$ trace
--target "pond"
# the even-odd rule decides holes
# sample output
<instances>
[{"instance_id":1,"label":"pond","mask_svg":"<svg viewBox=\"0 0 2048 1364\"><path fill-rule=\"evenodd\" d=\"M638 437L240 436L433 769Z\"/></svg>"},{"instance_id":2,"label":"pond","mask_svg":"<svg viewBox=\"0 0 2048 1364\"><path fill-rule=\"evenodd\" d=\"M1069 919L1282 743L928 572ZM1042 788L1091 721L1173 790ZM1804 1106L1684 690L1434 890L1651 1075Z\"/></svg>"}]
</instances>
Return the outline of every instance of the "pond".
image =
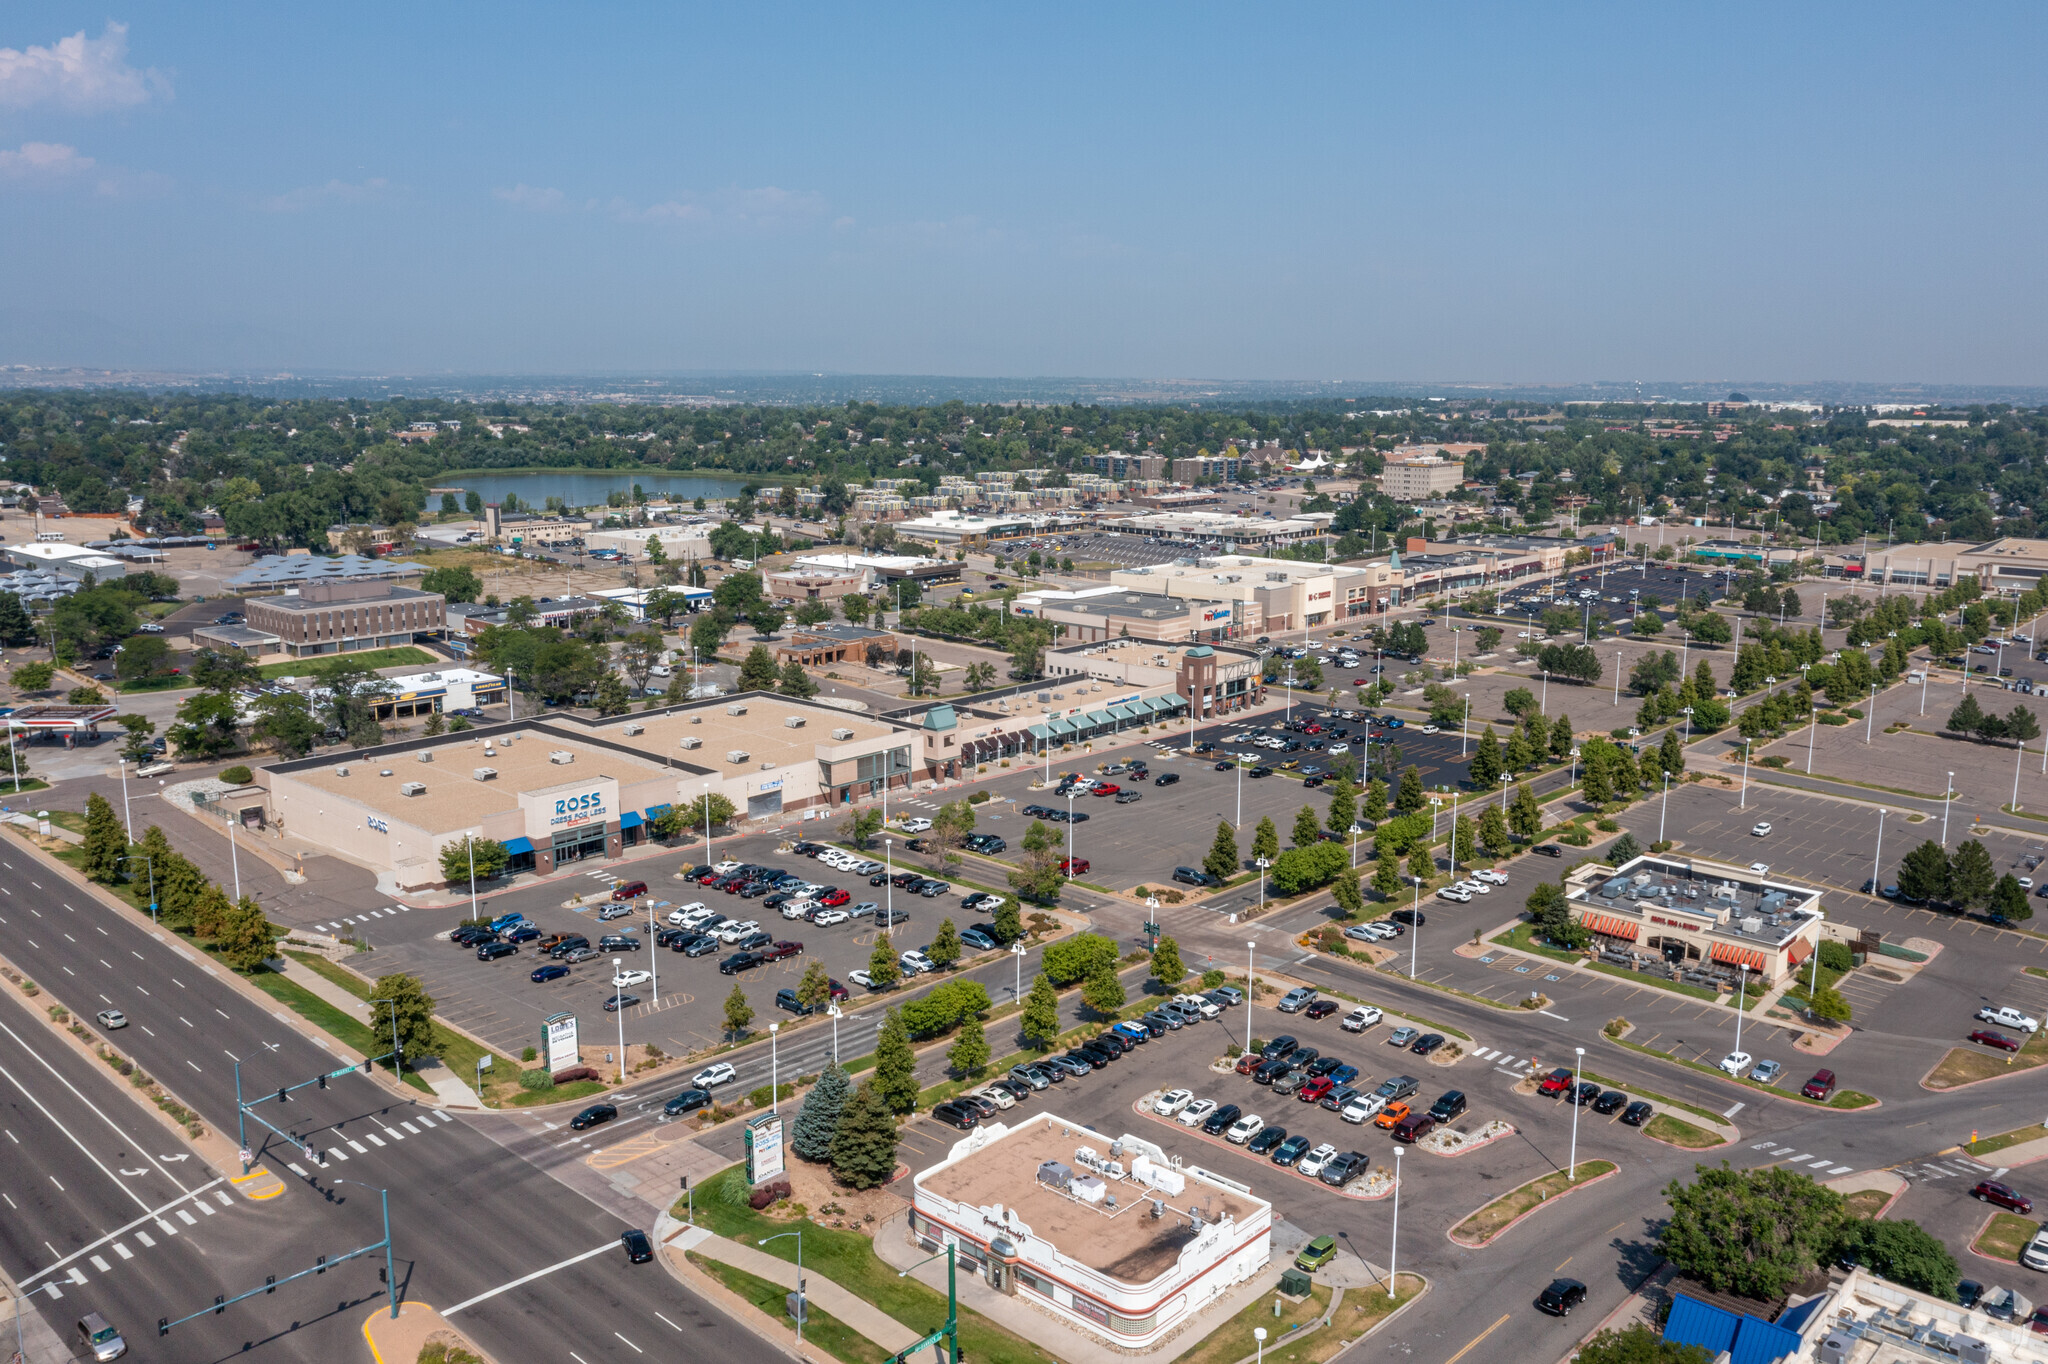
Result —
<instances>
[{"instance_id":1,"label":"pond","mask_svg":"<svg viewBox=\"0 0 2048 1364\"><path fill-rule=\"evenodd\" d=\"M486 472L443 475L430 481L433 487L474 490L487 502L502 502L507 494L516 494L522 506L545 507L547 497L560 497L568 508L605 506L612 491L628 494L637 483L650 498L665 496L685 500L735 498L752 478L625 470L563 470L553 471ZM437 497L429 505L438 506Z\"/></svg>"}]
</instances>

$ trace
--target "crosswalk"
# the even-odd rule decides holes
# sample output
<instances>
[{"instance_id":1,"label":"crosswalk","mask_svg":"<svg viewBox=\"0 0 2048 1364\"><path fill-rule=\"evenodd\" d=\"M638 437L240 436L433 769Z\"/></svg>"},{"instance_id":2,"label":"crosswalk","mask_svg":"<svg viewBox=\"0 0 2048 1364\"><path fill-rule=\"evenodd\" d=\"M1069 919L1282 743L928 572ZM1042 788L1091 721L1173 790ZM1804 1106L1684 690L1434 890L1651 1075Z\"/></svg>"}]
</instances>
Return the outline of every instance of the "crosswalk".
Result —
<instances>
[{"instance_id":1,"label":"crosswalk","mask_svg":"<svg viewBox=\"0 0 2048 1364\"><path fill-rule=\"evenodd\" d=\"M1834 1164L1831 1157L1815 1155L1809 1152L1800 1151L1796 1146L1784 1145L1769 1141L1751 1143L1753 1149L1768 1152L1774 1162L1782 1162L1789 1165L1804 1165L1810 1174L1832 1177L1852 1172L1857 1167L1846 1164Z\"/></svg>"},{"instance_id":2,"label":"crosswalk","mask_svg":"<svg viewBox=\"0 0 2048 1364\"><path fill-rule=\"evenodd\" d=\"M1526 1075L1530 1068L1528 1060L1501 1050L1481 1047L1475 1044L1468 1049L1473 1058L1493 1065L1498 1072L1518 1079Z\"/></svg>"},{"instance_id":3,"label":"crosswalk","mask_svg":"<svg viewBox=\"0 0 2048 1364\"><path fill-rule=\"evenodd\" d=\"M337 1130L331 1133L332 1144L307 1158L323 1169L335 1164L347 1163L354 1156L372 1155L372 1150L389 1148L412 1137L425 1136L456 1121L453 1115L445 1111L420 1109L410 1118L387 1122L381 1118L373 1118L369 1128L358 1127L353 1135ZM312 1178L314 1173L300 1163L288 1161L285 1167L302 1180Z\"/></svg>"},{"instance_id":4,"label":"crosswalk","mask_svg":"<svg viewBox=\"0 0 2048 1364\"><path fill-rule=\"evenodd\" d=\"M163 1244L172 1244L187 1228L199 1226L203 1221L243 1205L224 1189L210 1189L181 1200L178 1206L163 1209L142 1218L24 1280L24 1291L42 1293L53 1301L64 1299L66 1286L75 1290L91 1283L93 1274L110 1275L138 1256L137 1251L148 1252ZM44 1275L49 1276L42 1284L28 1287Z\"/></svg>"},{"instance_id":5,"label":"crosswalk","mask_svg":"<svg viewBox=\"0 0 2048 1364\"><path fill-rule=\"evenodd\" d=\"M328 932L343 932L349 925L370 923L375 919L410 912L410 906L398 905L369 911L362 915L341 917L330 922L312 925L314 930Z\"/></svg>"},{"instance_id":6,"label":"crosswalk","mask_svg":"<svg viewBox=\"0 0 2048 1364\"><path fill-rule=\"evenodd\" d=\"M1913 1181L1930 1182L1951 1178L1979 1179L2000 1177L2007 1173L2009 1167L1991 1167L1963 1157L1951 1156L1938 1159L1927 1159L1894 1167L1899 1174Z\"/></svg>"}]
</instances>

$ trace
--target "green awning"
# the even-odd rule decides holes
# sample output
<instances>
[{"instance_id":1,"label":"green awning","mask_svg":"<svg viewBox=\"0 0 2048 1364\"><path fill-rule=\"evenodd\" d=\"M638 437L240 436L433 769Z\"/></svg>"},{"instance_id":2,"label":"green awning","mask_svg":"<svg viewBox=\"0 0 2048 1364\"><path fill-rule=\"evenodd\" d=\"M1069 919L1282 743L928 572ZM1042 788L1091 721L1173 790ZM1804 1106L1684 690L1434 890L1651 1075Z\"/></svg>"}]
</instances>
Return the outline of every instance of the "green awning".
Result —
<instances>
[{"instance_id":1,"label":"green awning","mask_svg":"<svg viewBox=\"0 0 2048 1364\"><path fill-rule=\"evenodd\" d=\"M1048 729L1043 725L1033 725L1028 728L1029 735L1036 740L1043 741L1048 738Z\"/></svg>"},{"instance_id":2,"label":"green awning","mask_svg":"<svg viewBox=\"0 0 2048 1364\"><path fill-rule=\"evenodd\" d=\"M1139 718L1130 706L1120 704L1108 707L1108 712L1117 722L1126 723Z\"/></svg>"},{"instance_id":3,"label":"green awning","mask_svg":"<svg viewBox=\"0 0 2048 1364\"><path fill-rule=\"evenodd\" d=\"M1095 726L1113 725L1117 718L1107 709L1089 712L1085 718L1087 724Z\"/></svg>"},{"instance_id":4,"label":"green awning","mask_svg":"<svg viewBox=\"0 0 2048 1364\"><path fill-rule=\"evenodd\" d=\"M1158 714L1171 708L1169 702L1163 698L1157 697L1145 698L1143 703L1151 713Z\"/></svg>"},{"instance_id":5,"label":"green awning","mask_svg":"<svg viewBox=\"0 0 2048 1364\"><path fill-rule=\"evenodd\" d=\"M1056 719L1050 722L1050 726L1053 736L1057 738L1064 738L1077 733L1077 726L1065 719Z\"/></svg>"},{"instance_id":6,"label":"green awning","mask_svg":"<svg viewBox=\"0 0 2048 1364\"><path fill-rule=\"evenodd\" d=\"M1188 700L1176 693L1162 699L1167 709L1185 709L1189 704Z\"/></svg>"}]
</instances>

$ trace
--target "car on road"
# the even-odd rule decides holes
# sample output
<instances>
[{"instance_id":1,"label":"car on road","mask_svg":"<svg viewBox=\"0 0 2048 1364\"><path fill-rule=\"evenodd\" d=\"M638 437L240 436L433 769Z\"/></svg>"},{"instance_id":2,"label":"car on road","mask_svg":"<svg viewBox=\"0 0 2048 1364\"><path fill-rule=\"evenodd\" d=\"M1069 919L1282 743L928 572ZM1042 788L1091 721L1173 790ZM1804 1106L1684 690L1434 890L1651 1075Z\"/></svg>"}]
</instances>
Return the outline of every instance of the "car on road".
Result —
<instances>
[{"instance_id":1,"label":"car on road","mask_svg":"<svg viewBox=\"0 0 2048 1364\"><path fill-rule=\"evenodd\" d=\"M618 1111L615 1105L607 1103L592 1104L577 1114L571 1121L570 1126L572 1130L581 1131L612 1120L617 1117Z\"/></svg>"},{"instance_id":2,"label":"car on road","mask_svg":"<svg viewBox=\"0 0 2048 1364\"><path fill-rule=\"evenodd\" d=\"M651 1239L646 1231L637 1229L630 1229L621 1233L621 1242L631 1264L649 1263L655 1257Z\"/></svg>"},{"instance_id":3,"label":"car on road","mask_svg":"<svg viewBox=\"0 0 2048 1364\"><path fill-rule=\"evenodd\" d=\"M2005 1183L1991 1180L1980 1181L1969 1194L1980 1201L2020 1214L2030 1214L2033 1206L2030 1199Z\"/></svg>"},{"instance_id":4,"label":"car on road","mask_svg":"<svg viewBox=\"0 0 2048 1364\"><path fill-rule=\"evenodd\" d=\"M1976 1019L2011 1028L2016 1028L2031 1034L2037 1032L2040 1026L2039 1020L2009 1006L1987 1006L1977 1010Z\"/></svg>"},{"instance_id":5,"label":"car on road","mask_svg":"<svg viewBox=\"0 0 2048 1364\"><path fill-rule=\"evenodd\" d=\"M530 980L535 983L544 983L566 977L571 974L567 966L556 964L550 964L539 967L530 973Z\"/></svg>"},{"instance_id":6,"label":"car on road","mask_svg":"<svg viewBox=\"0 0 2048 1364\"><path fill-rule=\"evenodd\" d=\"M1567 1317L1573 1309L1583 1304L1587 1294L1586 1284L1574 1279L1556 1278L1538 1294L1535 1305L1541 1310L1549 1314L1561 1317Z\"/></svg>"},{"instance_id":7,"label":"car on road","mask_svg":"<svg viewBox=\"0 0 2048 1364\"><path fill-rule=\"evenodd\" d=\"M681 1116L712 1105L713 1097L708 1090L696 1086L683 1091L665 1102L663 1110L665 1115L671 1117Z\"/></svg>"},{"instance_id":8,"label":"car on road","mask_svg":"<svg viewBox=\"0 0 2048 1364\"><path fill-rule=\"evenodd\" d=\"M609 898L614 901L624 901L648 895L647 882L635 880L614 886Z\"/></svg>"},{"instance_id":9,"label":"car on road","mask_svg":"<svg viewBox=\"0 0 2048 1364\"><path fill-rule=\"evenodd\" d=\"M1620 1121L1628 1125L1640 1127L1652 1117L1654 1112L1653 1106L1647 1101L1637 1100L1630 1103L1620 1115Z\"/></svg>"},{"instance_id":10,"label":"car on road","mask_svg":"<svg viewBox=\"0 0 2048 1364\"><path fill-rule=\"evenodd\" d=\"M2020 1040L1988 1029L1980 1029L1971 1032L1966 1039L1970 1042L2014 1053L2019 1051L2023 1045Z\"/></svg>"},{"instance_id":11,"label":"car on road","mask_svg":"<svg viewBox=\"0 0 2048 1364\"><path fill-rule=\"evenodd\" d=\"M96 1021L103 1027L110 1030L125 1028L129 1022L126 1015L118 1009L108 1009L99 1012L96 1016Z\"/></svg>"},{"instance_id":12,"label":"car on road","mask_svg":"<svg viewBox=\"0 0 2048 1364\"><path fill-rule=\"evenodd\" d=\"M1749 1053L1738 1051L1734 1051L1723 1057L1718 1067L1733 1077L1740 1077L1754 1066L1755 1060Z\"/></svg>"}]
</instances>

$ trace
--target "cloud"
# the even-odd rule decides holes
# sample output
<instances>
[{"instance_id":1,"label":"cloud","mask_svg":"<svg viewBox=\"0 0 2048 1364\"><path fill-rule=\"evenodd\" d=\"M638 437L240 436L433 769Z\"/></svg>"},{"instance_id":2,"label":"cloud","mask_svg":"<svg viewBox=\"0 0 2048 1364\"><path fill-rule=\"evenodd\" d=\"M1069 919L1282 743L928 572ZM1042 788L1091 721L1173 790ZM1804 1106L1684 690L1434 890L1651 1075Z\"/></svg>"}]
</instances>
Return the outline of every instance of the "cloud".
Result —
<instances>
[{"instance_id":1,"label":"cloud","mask_svg":"<svg viewBox=\"0 0 2048 1364\"><path fill-rule=\"evenodd\" d=\"M770 186L754 188L731 187L704 194L689 193L644 206L623 198L612 198L607 210L619 221L720 227L742 230L769 230L814 220L828 210L824 197L813 192L788 190Z\"/></svg>"},{"instance_id":2,"label":"cloud","mask_svg":"<svg viewBox=\"0 0 2048 1364\"><path fill-rule=\"evenodd\" d=\"M168 78L155 69L137 69L127 62L127 25L108 21L99 39L88 38L83 30L46 47L32 45L23 50L0 47L0 106L23 108L47 104L82 113L129 107L171 94Z\"/></svg>"},{"instance_id":3,"label":"cloud","mask_svg":"<svg viewBox=\"0 0 2048 1364\"><path fill-rule=\"evenodd\" d=\"M389 182L382 178L372 178L358 183L351 183L333 179L321 185L303 186L261 201L260 206L264 211L285 213L300 212L335 204L351 205L375 202L389 197L391 190Z\"/></svg>"},{"instance_id":4,"label":"cloud","mask_svg":"<svg viewBox=\"0 0 2048 1364\"><path fill-rule=\"evenodd\" d=\"M94 158L79 155L75 147L65 144L38 142L26 142L17 150L0 150L0 179L54 181L90 174L96 164Z\"/></svg>"},{"instance_id":5,"label":"cloud","mask_svg":"<svg viewBox=\"0 0 2048 1364\"><path fill-rule=\"evenodd\" d=\"M572 207L564 193L556 188L531 186L522 182L508 189L498 188L493 190L493 199L535 212L556 212Z\"/></svg>"}]
</instances>

